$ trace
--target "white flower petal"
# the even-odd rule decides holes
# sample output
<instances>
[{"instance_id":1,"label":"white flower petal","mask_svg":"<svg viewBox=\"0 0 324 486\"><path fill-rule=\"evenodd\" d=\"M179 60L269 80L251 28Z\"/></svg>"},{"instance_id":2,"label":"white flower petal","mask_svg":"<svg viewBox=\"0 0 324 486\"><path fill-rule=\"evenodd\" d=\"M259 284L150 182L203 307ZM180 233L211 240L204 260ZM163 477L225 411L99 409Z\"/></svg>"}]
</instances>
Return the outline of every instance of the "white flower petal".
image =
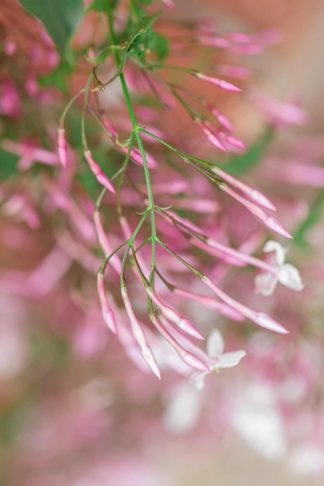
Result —
<instances>
[{"instance_id":1,"label":"white flower petal","mask_svg":"<svg viewBox=\"0 0 324 486\"><path fill-rule=\"evenodd\" d=\"M212 366L212 369L225 368L230 368L235 366L238 365L241 360L246 354L246 352L242 350L238 350L240 351L225 353L221 356L216 364Z\"/></svg>"},{"instance_id":2,"label":"white flower petal","mask_svg":"<svg viewBox=\"0 0 324 486\"><path fill-rule=\"evenodd\" d=\"M187 383L182 383L174 388L168 401L164 417L164 424L166 431L174 433L183 433L192 429L198 420L201 407L202 394L192 386Z\"/></svg>"},{"instance_id":3,"label":"white flower petal","mask_svg":"<svg viewBox=\"0 0 324 486\"><path fill-rule=\"evenodd\" d=\"M205 377L210 373L207 371L202 371L204 372L199 372L195 373L191 376L190 381L194 387L198 390L202 390L204 387L205 381Z\"/></svg>"},{"instance_id":4,"label":"white flower petal","mask_svg":"<svg viewBox=\"0 0 324 486\"><path fill-rule=\"evenodd\" d=\"M215 329L211 333L208 338L207 343L207 354L211 357L215 357L219 356L223 353L224 349L224 342L221 334L219 330Z\"/></svg>"},{"instance_id":5,"label":"white flower petal","mask_svg":"<svg viewBox=\"0 0 324 486\"><path fill-rule=\"evenodd\" d=\"M264 296L271 296L274 291L276 287L277 281L277 275L275 275L269 272L265 272L256 276L255 281L255 292Z\"/></svg>"},{"instance_id":6,"label":"white flower petal","mask_svg":"<svg viewBox=\"0 0 324 486\"><path fill-rule=\"evenodd\" d=\"M268 240L270 241L267 241L264 247L264 251L268 253L271 252L275 252L275 258L277 266L282 266L285 261L285 254L286 254L285 250L282 245L277 242L273 240Z\"/></svg>"},{"instance_id":7,"label":"white flower petal","mask_svg":"<svg viewBox=\"0 0 324 486\"><path fill-rule=\"evenodd\" d=\"M278 279L281 284L284 285L289 288L297 291L301 291L303 289L303 285L300 274L299 273L296 267L290 264L284 264L279 270L278 275Z\"/></svg>"}]
</instances>

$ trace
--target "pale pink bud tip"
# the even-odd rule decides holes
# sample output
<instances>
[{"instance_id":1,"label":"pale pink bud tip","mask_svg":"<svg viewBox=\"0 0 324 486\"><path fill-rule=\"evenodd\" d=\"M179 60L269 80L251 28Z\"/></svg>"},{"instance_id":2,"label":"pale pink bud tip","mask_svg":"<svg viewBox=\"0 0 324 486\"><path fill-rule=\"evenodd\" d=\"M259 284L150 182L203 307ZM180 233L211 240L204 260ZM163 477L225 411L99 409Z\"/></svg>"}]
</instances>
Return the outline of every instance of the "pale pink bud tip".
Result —
<instances>
[{"instance_id":1,"label":"pale pink bud tip","mask_svg":"<svg viewBox=\"0 0 324 486\"><path fill-rule=\"evenodd\" d=\"M257 190L253 189L251 193L250 194L251 199L253 200L260 205L272 211L276 211L276 208L270 200L263 194Z\"/></svg>"},{"instance_id":2,"label":"pale pink bud tip","mask_svg":"<svg viewBox=\"0 0 324 486\"><path fill-rule=\"evenodd\" d=\"M102 274L98 272L97 279L97 289L100 303L103 317L105 322L111 331L115 334L117 333L117 329L116 324L115 317L113 312L109 306L104 286L104 279Z\"/></svg>"},{"instance_id":3,"label":"pale pink bud tip","mask_svg":"<svg viewBox=\"0 0 324 486\"><path fill-rule=\"evenodd\" d=\"M274 320L269 316L265 314L261 313L257 313L255 317L255 322L262 327L271 331L272 331L283 334L287 334L288 330Z\"/></svg>"},{"instance_id":4,"label":"pale pink bud tip","mask_svg":"<svg viewBox=\"0 0 324 486\"><path fill-rule=\"evenodd\" d=\"M278 220L272 217L267 217L266 220L266 224L269 228L287 238L292 239L292 237L288 231L280 224Z\"/></svg>"},{"instance_id":5,"label":"pale pink bud tip","mask_svg":"<svg viewBox=\"0 0 324 486\"><path fill-rule=\"evenodd\" d=\"M60 127L58 131L58 153L59 159L61 163L64 168L67 166L67 145L64 128Z\"/></svg>"},{"instance_id":6,"label":"pale pink bud tip","mask_svg":"<svg viewBox=\"0 0 324 486\"><path fill-rule=\"evenodd\" d=\"M236 92L240 92L241 88L227 81L214 77L206 75L202 73L198 72L199 73L194 73L195 76L216 86L227 91Z\"/></svg>"},{"instance_id":7,"label":"pale pink bud tip","mask_svg":"<svg viewBox=\"0 0 324 486\"><path fill-rule=\"evenodd\" d=\"M100 167L95 161L92 156L91 152L89 150L85 150L84 155L88 163L91 170L100 184L104 187L109 191L115 194L115 189L109 179L105 174Z\"/></svg>"},{"instance_id":8,"label":"pale pink bud tip","mask_svg":"<svg viewBox=\"0 0 324 486\"><path fill-rule=\"evenodd\" d=\"M204 363L198 358L190 353L187 353L182 355L184 362L193 368L195 368L201 371L207 371L209 370L208 366Z\"/></svg>"}]
</instances>

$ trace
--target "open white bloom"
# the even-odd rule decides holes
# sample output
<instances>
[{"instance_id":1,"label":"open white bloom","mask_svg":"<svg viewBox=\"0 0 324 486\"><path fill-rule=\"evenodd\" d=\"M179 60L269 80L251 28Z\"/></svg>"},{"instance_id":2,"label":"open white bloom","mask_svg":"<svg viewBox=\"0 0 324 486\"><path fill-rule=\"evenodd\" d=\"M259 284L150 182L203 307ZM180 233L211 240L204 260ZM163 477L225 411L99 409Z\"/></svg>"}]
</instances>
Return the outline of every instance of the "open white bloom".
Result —
<instances>
[{"instance_id":1,"label":"open white bloom","mask_svg":"<svg viewBox=\"0 0 324 486\"><path fill-rule=\"evenodd\" d=\"M273 252L272 262L270 263L275 271L264 272L258 275L255 280L255 291L264 296L270 296L274 291L279 281L283 285L293 290L300 291L303 289L303 284L299 273L296 267L289 263L285 263L286 253L285 249L277 242L272 240L268 240L264 247L264 251L268 253Z\"/></svg>"},{"instance_id":2,"label":"open white bloom","mask_svg":"<svg viewBox=\"0 0 324 486\"><path fill-rule=\"evenodd\" d=\"M221 334L219 330L215 329L211 333L208 338L207 343L207 353L211 360L211 364L208 371L204 371L196 373L192 376L192 381L194 385L197 389L202 389L204 385L205 376L221 368L230 368L236 366L240 361L246 354L246 352L242 350L231 352L224 353L224 342Z\"/></svg>"}]
</instances>

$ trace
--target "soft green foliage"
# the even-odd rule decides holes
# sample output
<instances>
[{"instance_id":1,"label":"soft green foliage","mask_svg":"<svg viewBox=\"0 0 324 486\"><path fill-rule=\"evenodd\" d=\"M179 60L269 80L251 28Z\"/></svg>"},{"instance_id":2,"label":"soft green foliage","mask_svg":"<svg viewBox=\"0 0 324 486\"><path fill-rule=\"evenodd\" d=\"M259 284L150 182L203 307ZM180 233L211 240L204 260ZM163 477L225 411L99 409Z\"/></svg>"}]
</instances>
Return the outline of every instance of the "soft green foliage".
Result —
<instances>
[{"instance_id":1,"label":"soft green foliage","mask_svg":"<svg viewBox=\"0 0 324 486\"><path fill-rule=\"evenodd\" d=\"M252 169L256 166L262 161L266 151L273 137L273 129L268 129L255 143L251 145L247 151L242 154L232 157L226 165L225 164L226 171L233 175L240 175L245 173Z\"/></svg>"},{"instance_id":2,"label":"soft green foliage","mask_svg":"<svg viewBox=\"0 0 324 486\"><path fill-rule=\"evenodd\" d=\"M321 220L323 214L324 200L324 190L320 190L314 200L310 208L307 216L301 224L297 228L294 233L294 237L293 241L296 245L300 247L305 248L309 245L307 241L307 234L315 224Z\"/></svg>"},{"instance_id":3,"label":"soft green foliage","mask_svg":"<svg viewBox=\"0 0 324 486\"><path fill-rule=\"evenodd\" d=\"M17 170L17 164L19 157L16 155L12 153L6 151L2 149L0 149L0 179L1 181L6 179L14 174Z\"/></svg>"},{"instance_id":4,"label":"soft green foliage","mask_svg":"<svg viewBox=\"0 0 324 486\"><path fill-rule=\"evenodd\" d=\"M29 12L40 20L53 40L59 53L62 55L64 54L69 41L74 31L83 11L83 0L20 0L22 4Z\"/></svg>"}]
</instances>

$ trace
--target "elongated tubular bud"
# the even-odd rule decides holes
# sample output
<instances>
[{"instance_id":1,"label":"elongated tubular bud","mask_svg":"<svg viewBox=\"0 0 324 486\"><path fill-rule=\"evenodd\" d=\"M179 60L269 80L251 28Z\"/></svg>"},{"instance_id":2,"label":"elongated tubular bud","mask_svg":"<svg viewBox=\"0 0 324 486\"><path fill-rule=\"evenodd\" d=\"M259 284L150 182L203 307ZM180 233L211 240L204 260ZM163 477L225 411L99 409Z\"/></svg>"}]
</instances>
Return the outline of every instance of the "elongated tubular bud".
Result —
<instances>
[{"instance_id":1,"label":"elongated tubular bud","mask_svg":"<svg viewBox=\"0 0 324 486\"><path fill-rule=\"evenodd\" d=\"M67 143L65 133L65 129L61 126L58 130L58 153L59 159L63 167L66 168L67 166Z\"/></svg>"},{"instance_id":2,"label":"elongated tubular bud","mask_svg":"<svg viewBox=\"0 0 324 486\"><path fill-rule=\"evenodd\" d=\"M104 277L102 273L97 273L97 289L100 302L101 306L102 314L105 321L110 330L116 335L117 331L115 316L112 310L109 305L107 297L105 290L104 281Z\"/></svg>"},{"instance_id":3,"label":"elongated tubular bud","mask_svg":"<svg viewBox=\"0 0 324 486\"><path fill-rule=\"evenodd\" d=\"M224 152L226 152L227 151L224 145L219 138L216 133L216 129L213 128L208 121L204 120L196 119L196 123L201 127L210 143L220 150Z\"/></svg>"},{"instance_id":4,"label":"elongated tubular bud","mask_svg":"<svg viewBox=\"0 0 324 486\"><path fill-rule=\"evenodd\" d=\"M126 287L121 287L121 293L125 308L130 321L131 326L134 337L140 348L143 358L150 368L155 375L160 379L161 377L160 371L152 351L148 344L147 344L144 332L136 317L131 304L129 300L127 291Z\"/></svg>"},{"instance_id":5,"label":"elongated tubular bud","mask_svg":"<svg viewBox=\"0 0 324 486\"><path fill-rule=\"evenodd\" d=\"M151 320L154 325L161 334L169 343L173 347L180 357L185 363L193 368L203 371L207 371L208 369L207 365L196 356L181 346L176 339L172 336L170 332L167 331L163 325L155 315L151 315Z\"/></svg>"},{"instance_id":6,"label":"elongated tubular bud","mask_svg":"<svg viewBox=\"0 0 324 486\"><path fill-rule=\"evenodd\" d=\"M262 270L274 273L276 272L276 269L267 263L259 259L249 255L242 253L239 251L221 244L214 240L210 238L208 238L204 241L192 237L190 240L193 245L213 254L216 254L220 258L229 263L240 266L251 265Z\"/></svg>"},{"instance_id":7,"label":"elongated tubular bud","mask_svg":"<svg viewBox=\"0 0 324 486\"><path fill-rule=\"evenodd\" d=\"M137 147L133 147L131 150L130 156L137 165L143 166L143 160L142 155L140 151ZM146 151L145 150L145 155L148 167L152 169L156 168L157 167L157 163L151 154ZM123 150L126 154L128 150L128 148L124 147Z\"/></svg>"},{"instance_id":8,"label":"elongated tubular bud","mask_svg":"<svg viewBox=\"0 0 324 486\"><path fill-rule=\"evenodd\" d=\"M213 297L203 295L194 293L186 290L175 287L173 290L174 293L180 296L194 300L200 303L205 306L216 310L227 317L235 321L240 321L244 320L244 316L234 308L222 302L218 301Z\"/></svg>"},{"instance_id":9,"label":"elongated tubular bud","mask_svg":"<svg viewBox=\"0 0 324 486\"><path fill-rule=\"evenodd\" d=\"M285 228L281 225L277 219L265 213L264 210L244 198L231 189L230 187L226 186L222 186L221 189L230 195L244 206L270 229L287 238L292 238L292 237Z\"/></svg>"},{"instance_id":10,"label":"elongated tubular bud","mask_svg":"<svg viewBox=\"0 0 324 486\"><path fill-rule=\"evenodd\" d=\"M172 308L167 305L158 297L156 295L152 289L148 287L146 290L148 295L154 303L158 306L162 313L166 318L172 322L177 326L184 332L198 339L204 340L204 337L192 323L188 320L180 315Z\"/></svg>"},{"instance_id":11,"label":"elongated tubular bud","mask_svg":"<svg viewBox=\"0 0 324 486\"><path fill-rule=\"evenodd\" d=\"M109 179L105 174L100 167L95 161L92 156L91 152L89 150L85 150L84 153L86 159L88 163L91 170L100 184L106 188L106 189L114 194L115 194L115 190L112 184Z\"/></svg>"},{"instance_id":12,"label":"elongated tubular bud","mask_svg":"<svg viewBox=\"0 0 324 486\"><path fill-rule=\"evenodd\" d=\"M102 223L99 211L95 211L94 216L94 222L98 240L101 247L106 257L112 253L112 248L107 236L102 225ZM110 262L112 266L118 274L120 274L121 268L121 263L119 258L116 254L111 257Z\"/></svg>"},{"instance_id":13,"label":"elongated tubular bud","mask_svg":"<svg viewBox=\"0 0 324 486\"><path fill-rule=\"evenodd\" d=\"M227 116L226 116L220 111L217 108L210 104L207 104L207 107L211 113L212 113L219 123L221 125L227 130L230 132L233 132L234 128Z\"/></svg>"},{"instance_id":14,"label":"elongated tubular bud","mask_svg":"<svg viewBox=\"0 0 324 486\"><path fill-rule=\"evenodd\" d=\"M227 91L234 92L240 92L241 90L239 87L225 80L210 76L204 74L199 72L194 72L193 75L218 87Z\"/></svg>"},{"instance_id":15,"label":"elongated tubular bud","mask_svg":"<svg viewBox=\"0 0 324 486\"><path fill-rule=\"evenodd\" d=\"M269 210L276 211L275 207L272 203L265 195L232 176L228 173L219 168L214 167L212 170L215 174L219 176L224 180L230 185L238 189L256 204L260 205Z\"/></svg>"},{"instance_id":16,"label":"elongated tubular bud","mask_svg":"<svg viewBox=\"0 0 324 486\"><path fill-rule=\"evenodd\" d=\"M171 217L175 221L179 223L183 231L190 236L190 241L193 245L202 249L208 252L216 255L229 263L241 266L248 265L252 265L263 270L271 272L275 272L274 268L265 262L252 256L242 253L239 251L226 246L202 234L200 228L193 224L188 220L179 216L171 211L165 211L165 214Z\"/></svg>"},{"instance_id":17,"label":"elongated tubular bud","mask_svg":"<svg viewBox=\"0 0 324 486\"><path fill-rule=\"evenodd\" d=\"M216 286L205 276L202 280L220 299L246 317L254 322L259 326L278 333L285 334L289 332L280 324L274 320L269 316L263 313L255 311L245 306L234 299L220 289Z\"/></svg>"}]
</instances>

